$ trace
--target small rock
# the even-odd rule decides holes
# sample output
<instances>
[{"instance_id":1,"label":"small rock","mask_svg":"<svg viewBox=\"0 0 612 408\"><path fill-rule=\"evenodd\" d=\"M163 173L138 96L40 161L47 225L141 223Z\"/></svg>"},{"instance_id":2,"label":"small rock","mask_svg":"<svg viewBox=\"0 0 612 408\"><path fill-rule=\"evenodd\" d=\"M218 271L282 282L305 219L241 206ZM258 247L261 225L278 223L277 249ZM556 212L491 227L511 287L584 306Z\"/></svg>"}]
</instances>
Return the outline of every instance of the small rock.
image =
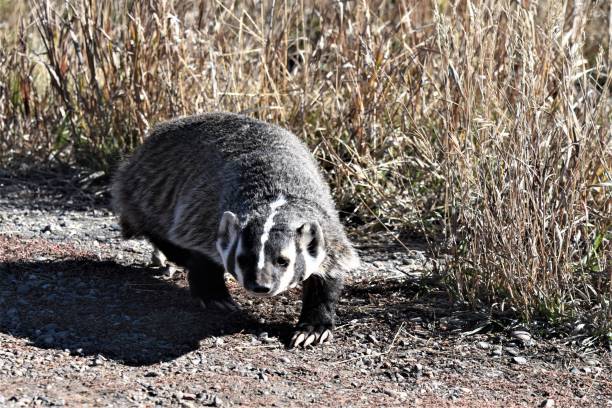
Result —
<instances>
[{"instance_id":1,"label":"small rock","mask_svg":"<svg viewBox=\"0 0 612 408\"><path fill-rule=\"evenodd\" d=\"M216 395L205 393L198 393L196 396L201 407L202 406L219 406L221 405L221 401Z\"/></svg>"},{"instance_id":2,"label":"small rock","mask_svg":"<svg viewBox=\"0 0 612 408\"><path fill-rule=\"evenodd\" d=\"M505 351L509 354L513 356L517 356L521 353L520 352L517 348L511 347L505 347Z\"/></svg>"},{"instance_id":3,"label":"small rock","mask_svg":"<svg viewBox=\"0 0 612 408\"><path fill-rule=\"evenodd\" d=\"M265 373L261 371L258 373L258 377L261 381L266 382L268 379Z\"/></svg>"},{"instance_id":4,"label":"small rock","mask_svg":"<svg viewBox=\"0 0 612 408\"><path fill-rule=\"evenodd\" d=\"M511 336L521 341L524 346L532 346L536 343L529 332L521 330L516 330L511 332Z\"/></svg>"},{"instance_id":5,"label":"small rock","mask_svg":"<svg viewBox=\"0 0 612 408\"><path fill-rule=\"evenodd\" d=\"M520 356L516 356L512 358L512 361L517 364L522 365L527 364L527 359L523 357Z\"/></svg>"},{"instance_id":6,"label":"small rock","mask_svg":"<svg viewBox=\"0 0 612 408\"><path fill-rule=\"evenodd\" d=\"M280 357L280 361L284 363L289 363L290 361L291 360L287 357L285 356L281 356L283 357Z\"/></svg>"},{"instance_id":7,"label":"small rock","mask_svg":"<svg viewBox=\"0 0 612 408\"><path fill-rule=\"evenodd\" d=\"M218 346L222 346L224 344L224 340L221 338L217 338L215 341L215 345Z\"/></svg>"},{"instance_id":8,"label":"small rock","mask_svg":"<svg viewBox=\"0 0 612 408\"><path fill-rule=\"evenodd\" d=\"M527 341L531 339L531 336L529 332L521 330L516 330L511 332L511 336L514 338L516 338L523 341Z\"/></svg>"},{"instance_id":9,"label":"small rock","mask_svg":"<svg viewBox=\"0 0 612 408\"><path fill-rule=\"evenodd\" d=\"M580 370L578 368L574 367L570 369L570 373L571 373L575 375L580 374Z\"/></svg>"},{"instance_id":10,"label":"small rock","mask_svg":"<svg viewBox=\"0 0 612 408\"><path fill-rule=\"evenodd\" d=\"M407 399L408 395L408 393L401 391L396 391L391 389L385 388L381 391L387 395L403 400Z\"/></svg>"},{"instance_id":11,"label":"small rock","mask_svg":"<svg viewBox=\"0 0 612 408\"><path fill-rule=\"evenodd\" d=\"M414 365L414 371L419 372L423 371L423 365L418 363Z\"/></svg>"},{"instance_id":12,"label":"small rock","mask_svg":"<svg viewBox=\"0 0 612 408\"><path fill-rule=\"evenodd\" d=\"M502 348L503 347L499 346L493 349L491 353L494 356L501 356L502 354Z\"/></svg>"},{"instance_id":13,"label":"small rock","mask_svg":"<svg viewBox=\"0 0 612 408\"><path fill-rule=\"evenodd\" d=\"M552 399L545 399L540 405L541 408L551 408L555 407L555 401Z\"/></svg>"},{"instance_id":14,"label":"small rock","mask_svg":"<svg viewBox=\"0 0 612 408\"><path fill-rule=\"evenodd\" d=\"M183 393L182 395L182 399L187 400L191 400L189 401L196 400L196 395L192 393Z\"/></svg>"},{"instance_id":15,"label":"small rock","mask_svg":"<svg viewBox=\"0 0 612 408\"><path fill-rule=\"evenodd\" d=\"M489 349L491 345L490 344L486 342L481 341L479 342L478 343L478 347L482 349Z\"/></svg>"},{"instance_id":16,"label":"small rock","mask_svg":"<svg viewBox=\"0 0 612 408\"><path fill-rule=\"evenodd\" d=\"M62 232L62 228L58 225L52 224L45 226L42 231L44 233L57 234Z\"/></svg>"}]
</instances>

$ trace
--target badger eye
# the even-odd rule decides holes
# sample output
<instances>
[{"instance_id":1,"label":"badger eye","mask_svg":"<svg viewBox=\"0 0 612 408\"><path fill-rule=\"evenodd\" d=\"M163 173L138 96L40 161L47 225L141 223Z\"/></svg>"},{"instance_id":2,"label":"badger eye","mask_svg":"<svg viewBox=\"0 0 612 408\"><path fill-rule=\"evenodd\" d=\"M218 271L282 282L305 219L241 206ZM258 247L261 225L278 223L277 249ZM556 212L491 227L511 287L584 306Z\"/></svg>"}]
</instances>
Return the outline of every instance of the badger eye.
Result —
<instances>
[{"instance_id":1,"label":"badger eye","mask_svg":"<svg viewBox=\"0 0 612 408\"><path fill-rule=\"evenodd\" d=\"M278 257L275 262L276 264L277 265L281 267L286 267L289 265L289 261L287 258L283 257Z\"/></svg>"}]
</instances>

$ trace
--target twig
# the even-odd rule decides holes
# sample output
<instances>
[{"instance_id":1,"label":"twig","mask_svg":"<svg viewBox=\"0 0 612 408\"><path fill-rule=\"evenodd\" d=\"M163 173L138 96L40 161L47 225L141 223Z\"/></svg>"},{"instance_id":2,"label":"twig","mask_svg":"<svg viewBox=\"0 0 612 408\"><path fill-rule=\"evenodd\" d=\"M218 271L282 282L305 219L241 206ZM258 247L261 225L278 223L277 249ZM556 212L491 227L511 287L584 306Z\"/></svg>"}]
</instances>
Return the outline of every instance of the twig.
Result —
<instances>
[{"instance_id":1,"label":"twig","mask_svg":"<svg viewBox=\"0 0 612 408\"><path fill-rule=\"evenodd\" d=\"M348 362L364 358L370 358L382 356L387 354L391 352L395 344L397 338L399 334L402 330L406 322L402 322L400 326L394 336L391 343L385 352L378 352L363 356L359 356L344 360L334 362L329 365L334 366Z\"/></svg>"},{"instance_id":2,"label":"twig","mask_svg":"<svg viewBox=\"0 0 612 408\"><path fill-rule=\"evenodd\" d=\"M252 349L271 348L281 348L282 346L278 344L269 344L267 345L262 345L242 346L237 346L233 348L241 350L248 349Z\"/></svg>"}]
</instances>

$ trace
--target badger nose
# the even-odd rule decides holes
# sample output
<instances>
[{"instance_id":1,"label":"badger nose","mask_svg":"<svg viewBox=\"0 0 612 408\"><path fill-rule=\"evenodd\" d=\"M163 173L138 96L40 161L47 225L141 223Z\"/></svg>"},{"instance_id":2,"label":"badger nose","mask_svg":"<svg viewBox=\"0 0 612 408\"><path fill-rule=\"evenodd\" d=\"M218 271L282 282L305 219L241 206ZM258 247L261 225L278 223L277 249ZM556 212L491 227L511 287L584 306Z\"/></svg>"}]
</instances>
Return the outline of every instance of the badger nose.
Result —
<instances>
[{"instance_id":1,"label":"badger nose","mask_svg":"<svg viewBox=\"0 0 612 408\"><path fill-rule=\"evenodd\" d=\"M247 289L248 289L255 293L261 294L265 294L270 293L272 289L271 285L267 284L262 284L255 282L251 283Z\"/></svg>"}]
</instances>

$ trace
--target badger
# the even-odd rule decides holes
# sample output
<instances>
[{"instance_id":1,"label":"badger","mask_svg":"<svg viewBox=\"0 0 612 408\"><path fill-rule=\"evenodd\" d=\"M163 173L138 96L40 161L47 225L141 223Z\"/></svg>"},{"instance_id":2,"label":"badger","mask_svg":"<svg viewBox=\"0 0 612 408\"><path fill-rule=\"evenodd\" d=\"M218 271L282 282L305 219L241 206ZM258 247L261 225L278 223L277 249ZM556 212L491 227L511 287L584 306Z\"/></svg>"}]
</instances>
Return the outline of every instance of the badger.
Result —
<instances>
[{"instance_id":1,"label":"badger","mask_svg":"<svg viewBox=\"0 0 612 408\"><path fill-rule=\"evenodd\" d=\"M335 311L345 274L358 267L359 259L342 226L327 183L308 148L293 134L284 128L242 115L229 113L209 113L167 121L155 127L140 147L119 166L112 183L113 205L125 238L145 237L168 261L185 268L191 294L206 308L220 311L237 309L225 283L224 272L230 274L249 294L259 297L270 297L303 284L301 315L289 343L289 347L306 346L330 341L335 323Z\"/></svg>"}]
</instances>

